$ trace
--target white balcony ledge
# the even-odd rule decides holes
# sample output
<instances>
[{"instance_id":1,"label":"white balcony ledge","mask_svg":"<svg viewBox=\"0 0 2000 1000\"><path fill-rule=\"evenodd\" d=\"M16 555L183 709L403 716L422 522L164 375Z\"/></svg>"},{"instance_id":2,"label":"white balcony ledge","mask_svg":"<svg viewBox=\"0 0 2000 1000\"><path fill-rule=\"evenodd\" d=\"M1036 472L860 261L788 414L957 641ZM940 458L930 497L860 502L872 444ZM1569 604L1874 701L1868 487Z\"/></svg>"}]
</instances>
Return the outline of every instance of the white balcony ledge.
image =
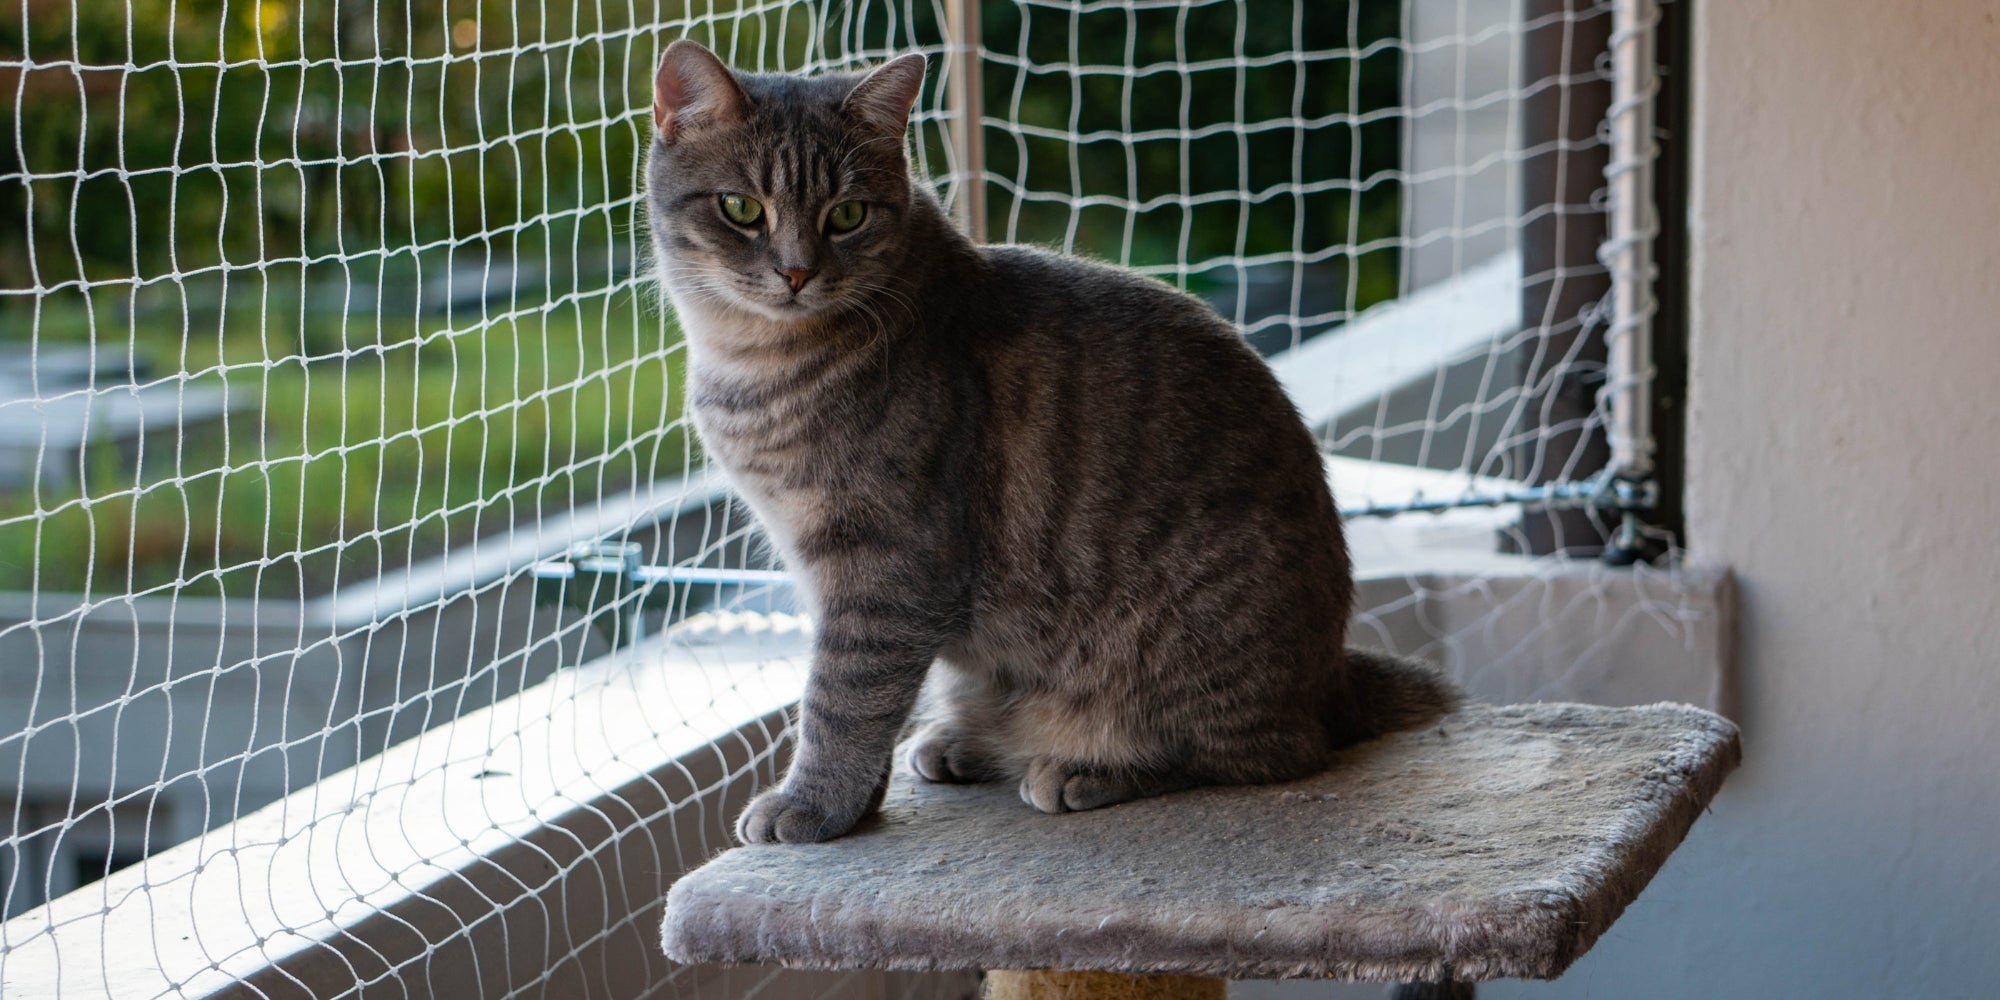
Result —
<instances>
[{"instance_id":1,"label":"white balcony ledge","mask_svg":"<svg viewBox=\"0 0 2000 1000\"><path fill-rule=\"evenodd\" d=\"M689 994L744 995L770 975L766 970L675 969L657 952L657 910L673 877L729 844L728 819L773 769L786 709L800 690L802 633L655 642L569 670L526 692L418 737L241 819L5 923L0 993L9 996L116 997L335 996L372 984L450 995L504 996L531 987L550 995L639 996L672 979ZM818 976L811 982L812 995L883 996L879 976Z\"/></svg>"}]
</instances>

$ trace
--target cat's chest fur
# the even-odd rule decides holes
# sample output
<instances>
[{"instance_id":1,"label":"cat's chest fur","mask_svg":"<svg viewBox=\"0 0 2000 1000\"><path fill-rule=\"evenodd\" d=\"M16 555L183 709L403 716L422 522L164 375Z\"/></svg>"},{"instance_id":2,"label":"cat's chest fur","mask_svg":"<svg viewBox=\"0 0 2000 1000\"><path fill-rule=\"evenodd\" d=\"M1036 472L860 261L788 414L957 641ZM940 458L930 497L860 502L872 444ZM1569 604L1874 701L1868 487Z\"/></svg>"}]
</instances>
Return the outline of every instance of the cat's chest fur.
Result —
<instances>
[{"instance_id":1,"label":"cat's chest fur","mask_svg":"<svg viewBox=\"0 0 2000 1000\"><path fill-rule=\"evenodd\" d=\"M724 350L710 346L726 334L739 344L758 339L743 336L749 321L738 321L725 331L696 321L689 324L689 370L690 412L705 449L761 519L787 562L794 562L797 538L836 512L844 491L855 477L867 475L867 451L850 431L866 403L859 388L867 359L842 350L838 343L800 344L771 339L773 346Z\"/></svg>"}]
</instances>

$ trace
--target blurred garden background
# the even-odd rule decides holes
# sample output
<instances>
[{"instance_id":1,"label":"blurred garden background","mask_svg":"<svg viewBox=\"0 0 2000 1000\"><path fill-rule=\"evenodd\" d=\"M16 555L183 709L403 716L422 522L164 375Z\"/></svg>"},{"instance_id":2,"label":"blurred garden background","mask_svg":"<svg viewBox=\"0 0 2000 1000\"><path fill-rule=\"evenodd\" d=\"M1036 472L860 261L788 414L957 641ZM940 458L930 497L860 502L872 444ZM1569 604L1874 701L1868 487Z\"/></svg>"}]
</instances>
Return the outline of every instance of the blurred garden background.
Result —
<instances>
[{"instance_id":1,"label":"blurred garden background","mask_svg":"<svg viewBox=\"0 0 2000 1000\"><path fill-rule=\"evenodd\" d=\"M685 30L746 69L857 64L893 49L943 50L935 8L878 3L590 5L569 0L374 0L370 2L129 0L121 4L13 0L0 23L0 114L14 139L0 154L0 414L0 542L0 589L117 594L310 596L687 467L697 453L682 424L678 332L642 276L647 252L637 166L649 140L651 70L662 46ZM1140 266L1222 303L1227 311L1261 260L1330 287L1343 318L1398 294L1399 4L1245 2L1146 6L988 1L982 6L989 232L993 239L1043 243ZM946 158L937 57L917 142L922 163L942 175ZM1278 330L1279 347L1328 327Z\"/></svg>"}]
</instances>

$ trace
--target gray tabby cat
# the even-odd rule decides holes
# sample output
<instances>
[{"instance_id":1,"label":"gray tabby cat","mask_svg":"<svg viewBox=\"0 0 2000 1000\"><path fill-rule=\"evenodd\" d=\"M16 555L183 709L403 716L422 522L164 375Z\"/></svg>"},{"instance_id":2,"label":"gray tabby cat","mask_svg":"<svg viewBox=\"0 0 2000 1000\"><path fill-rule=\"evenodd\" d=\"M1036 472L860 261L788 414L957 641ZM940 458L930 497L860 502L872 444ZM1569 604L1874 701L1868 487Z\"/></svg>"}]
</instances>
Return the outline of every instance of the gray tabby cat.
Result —
<instances>
[{"instance_id":1,"label":"gray tabby cat","mask_svg":"<svg viewBox=\"0 0 2000 1000\"><path fill-rule=\"evenodd\" d=\"M671 44L656 77L656 136L647 170L651 225L663 281L686 330L692 414L705 446L761 520L818 620L795 757L782 786L757 797L737 823L744 842L814 842L844 834L881 801L897 740L936 662L947 709L913 739L909 763L929 781L1018 780L1021 798L1046 813L1083 810L1201 784L1281 782L1322 770L1336 748L1449 711L1458 694L1429 668L1343 647L1353 591L1348 556L1316 444L1263 361L1204 303L1139 274L1022 246L976 246L952 226L926 185L912 182L904 136L926 63L910 54L862 75L737 75L695 42Z\"/></svg>"}]
</instances>

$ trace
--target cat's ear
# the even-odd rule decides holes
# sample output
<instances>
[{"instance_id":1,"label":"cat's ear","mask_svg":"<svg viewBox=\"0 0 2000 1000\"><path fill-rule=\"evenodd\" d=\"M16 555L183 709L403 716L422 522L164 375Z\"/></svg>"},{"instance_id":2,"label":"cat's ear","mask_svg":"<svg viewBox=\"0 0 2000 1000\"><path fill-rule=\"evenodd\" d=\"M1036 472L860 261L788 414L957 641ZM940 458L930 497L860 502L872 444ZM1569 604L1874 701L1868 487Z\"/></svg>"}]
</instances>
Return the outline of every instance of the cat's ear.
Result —
<instances>
[{"instance_id":1,"label":"cat's ear","mask_svg":"<svg viewBox=\"0 0 2000 1000\"><path fill-rule=\"evenodd\" d=\"M884 132L899 135L906 129L909 113L922 87L927 60L920 54L912 53L897 58L877 67L856 84L841 104L844 111L866 125Z\"/></svg>"},{"instance_id":2,"label":"cat's ear","mask_svg":"<svg viewBox=\"0 0 2000 1000\"><path fill-rule=\"evenodd\" d=\"M692 129L740 120L749 106L748 98L730 70L710 51L694 41L683 38L671 43L664 53L656 78L654 113L657 135L670 143Z\"/></svg>"}]
</instances>

